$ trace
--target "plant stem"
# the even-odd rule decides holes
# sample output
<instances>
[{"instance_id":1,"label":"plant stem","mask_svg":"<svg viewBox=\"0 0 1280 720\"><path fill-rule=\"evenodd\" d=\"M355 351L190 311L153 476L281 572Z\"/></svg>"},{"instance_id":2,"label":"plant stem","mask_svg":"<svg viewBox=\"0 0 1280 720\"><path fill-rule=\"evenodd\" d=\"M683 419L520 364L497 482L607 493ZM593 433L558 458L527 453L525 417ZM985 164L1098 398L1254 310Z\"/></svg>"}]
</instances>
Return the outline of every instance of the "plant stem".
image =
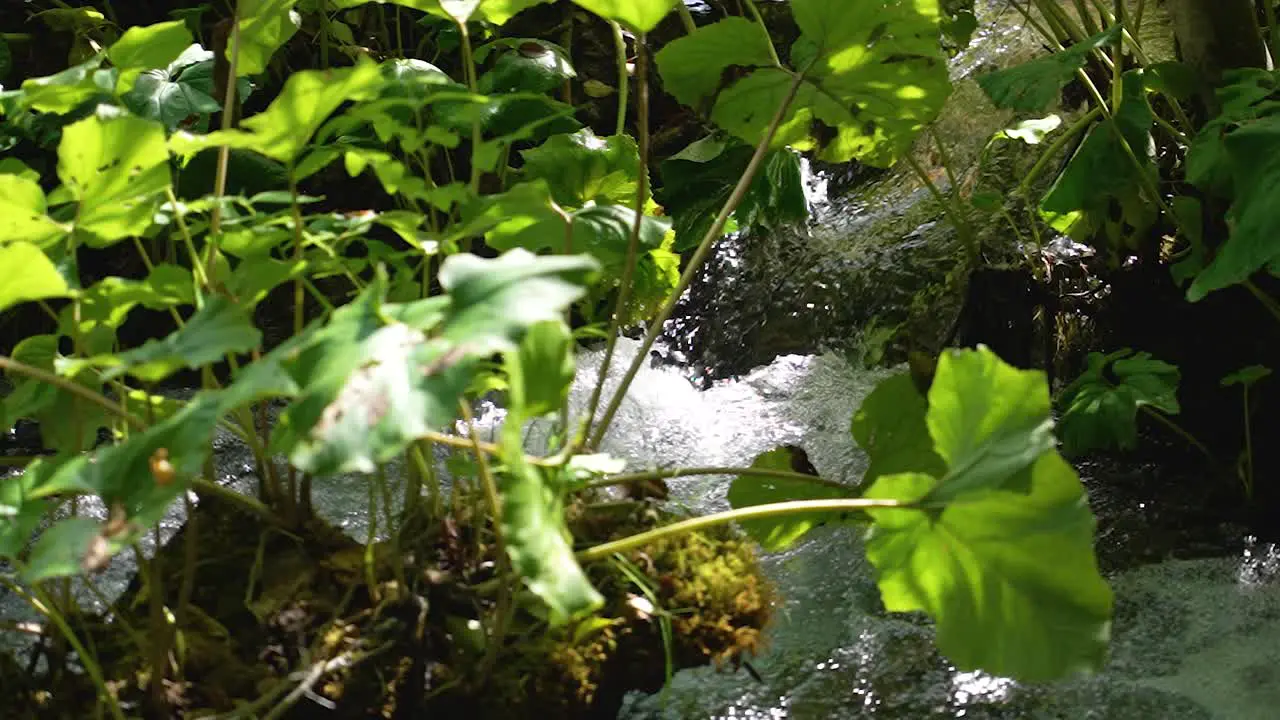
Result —
<instances>
[{"instance_id":1,"label":"plant stem","mask_svg":"<svg viewBox=\"0 0 1280 720\"><path fill-rule=\"evenodd\" d=\"M691 34L697 30L697 26L691 13L685 3L682 1L676 4L677 13L686 32Z\"/></svg>"},{"instance_id":2,"label":"plant stem","mask_svg":"<svg viewBox=\"0 0 1280 720\"><path fill-rule=\"evenodd\" d=\"M977 257L977 249L973 244L973 236L969 225L967 221L954 206L947 197L942 194L928 174L911 153L907 152L903 158L918 178L926 187L930 193L941 206L945 214L957 230L973 256Z\"/></svg>"},{"instance_id":3,"label":"plant stem","mask_svg":"<svg viewBox=\"0 0 1280 720\"><path fill-rule=\"evenodd\" d=\"M772 478L802 481L853 492L854 488L836 481L808 474L760 468L708 467L694 467L690 468L674 468L616 475L589 483L586 488L599 488L639 482L705 475L737 475L751 477Z\"/></svg>"},{"instance_id":4,"label":"plant stem","mask_svg":"<svg viewBox=\"0 0 1280 720\"><path fill-rule=\"evenodd\" d=\"M714 244L721 236L727 221L746 195L771 146L775 135L804 79L804 73L795 73L794 78L743 174L712 225L707 231L682 274L679 282L655 317L627 371L611 399L587 447L595 448L601 442L619 408L632 382L647 358L648 352L662 331L664 324L673 312L680 298L690 285L706 260Z\"/></svg>"},{"instance_id":5,"label":"plant stem","mask_svg":"<svg viewBox=\"0 0 1280 720\"><path fill-rule=\"evenodd\" d=\"M463 59L464 76L468 89L472 94L477 92L476 70L469 31L465 21L458 21ZM481 129L479 117L472 122L471 174L470 183L472 191L478 193L480 184L481 174L480 168L475 161L481 142Z\"/></svg>"},{"instance_id":6,"label":"plant stem","mask_svg":"<svg viewBox=\"0 0 1280 720\"><path fill-rule=\"evenodd\" d=\"M596 382L589 400L586 413L587 422L583 429L583 436L594 420L613 359L622 322L633 288L634 273L639 253L639 244L644 218L644 209L649 196L648 175L648 159L650 148L648 93L647 73L648 69L648 57L644 34L637 37L637 138L639 170L634 208L635 217L629 238L627 254L607 337L605 353L600 366ZM568 432L567 422L564 430Z\"/></svg>"},{"instance_id":7,"label":"plant stem","mask_svg":"<svg viewBox=\"0 0 1280 720\"><path fill-rule=\"evenodd\" d=\"M507 551L503 522L503 511L497 485L490 470L487 456L483 451L471 411L465 401L459 401L462 417L468 426L476 460L478 472L491 519L495 541L498 576L506 576L512 572L511 561ZM495 621L490 630L484 656L478 668L479 679L484 682L497 660L506 631L512 605L512 592L510 583L503 583L500 588L495 610ZM509 417L508 423L515 419Z\"/></svg>"},{"instance_id":8,"label":"plant stem","mask_svg":"<svg viewBox=\"0 0 1280 720\"><path fill-rule=\"evenodd\" d=\"M1056 157L1069 142L1102 114L1101 108L1095 107L1071 125L1050 144L1037 160L1018 187L1016 193L1025 194L1030 190L1031 186L1039 177L1048 165L1049 161Z\"/></svg>"},{"instance_id":9,"label":"plant stem","mask_svg":"<svg viewBox=\"0 0 1280 720\"><path fill-rule=\"evenodd\" d=\"M125 716L116 697L111 691L105 680L101 667L94 656L77 637L64 616L57 610L50 597L37 585L31 587L34 598L15 583L0 574L0 583L23 599L34 609L54 624L67 642L71 645L98 692L98 699L106 704L111 716L116 720L125 720Z\"/></svg>"},{"instance_id":10,"label":"plant stem","mask_svg":"<svg viewBox=\"0 0 1280 720\"><path fill-rule=\"evenodd\" d=\"M131 414L121 405L114 403L103 395L70 380L41 369L24 364L6 356L0 356L0 370L16 373L56 387L97 405L125 421L135 428L141 430L146 428L146 422Z\"/></svg>"},{"instance_id":11,"label":"plant stem","mask_svg":"<svg viewBox=\"0 0 1280 720\"><path fill-rule=\"evenodd\" d=\"M776 67L782 67L781 61L778 55L767 26L756 5L753 0L744 0L744 4L746 8L759 28L765 39L772 61ZM680 4L684 5L682 0Z\"/></svg>"},{"instance_id":12,"label":"plant stem","mask_svg":"<svg viewBox=\"0 0 1280 720\"><path fill-rule=\"evenodd\" d=\"M207 255L205 263L206 277L211 289L218 284L216 258L222 232L221 225L222 203L226 190L230 149L230 145L224 144L219 147L218 161L216 169L213 206L211 211ZM232 128L235 108L237 102L238 79L237 74L240 48L239 9L238 2L232 18L230 33L227 85L223 105L221 120L221 129L224 133Z\"/></svg>"},{"instance_id":13,"label":"plant stem","mask_svg":"<svg viewBox=\"0 0 1280 720\"><path fill-rule=\"evenodd\" d=\"M1216 464L1216 459L1208 448L1199 440L1188 431L1160 412L1147 405L1139 405L1140 409L1146 414L1189 443L1205 456L1212 464Z\"/></svg>"},{"instance_id":14,"label":"plant stem","mask_svg":"<svg viewBox=\"0 0 1280 720\"><path fill-rule=\"evenodd\" d=\"M910 504L894 499L876 499L855 498L849 499L811 500L791 501L752 506L684 520L614 541L595 546L577 553L577 559L583 563L600 560L619 552L624 552L641 547L657 540L726 524L731 522L817 512L842 513L881 508L903 508Z\"/></svg>"},{"instance_id":15,"label":"plant stem","mask_svg":"<svg viewBox=\"0 0 1280 720\"><path fill-rule=\"evenodd\" d=\"M1280 305L1260 288L1250 280L1245 280L1242 284L1246 289L1258 299L1273 317L1280 321Z\"/></svg>"},{"instance_id":16,"label":"plant stem","mask_svg":"<svg viewBox=\"0 0 1280 720\"><path fill-rule=\"evenodd\" d=\"M615 135L624 135L626 128L626 121L629 93L629 74L627 68L626 42L620 25L615 20L610 22L615 48L615 61L618 73L618 96L618 106L616 118ZM643 76L637 64L637 82L643 82ZM641 51L642 38L637 38L637 51Z\"/></svg>"},{"instance_id":17,"label":"plant stem","mask_svg":"<svg viewBox=\"0 0 1280 720\"><path fill-rule=\"evenodd\" d=\"M192 482L192 489L199 494L210 496L236 505L241 509L249 512L273 526L281 525L281 519L264 504L257 499L223 486L204 478L195 478Z\"/></svg>"}]
</instances>

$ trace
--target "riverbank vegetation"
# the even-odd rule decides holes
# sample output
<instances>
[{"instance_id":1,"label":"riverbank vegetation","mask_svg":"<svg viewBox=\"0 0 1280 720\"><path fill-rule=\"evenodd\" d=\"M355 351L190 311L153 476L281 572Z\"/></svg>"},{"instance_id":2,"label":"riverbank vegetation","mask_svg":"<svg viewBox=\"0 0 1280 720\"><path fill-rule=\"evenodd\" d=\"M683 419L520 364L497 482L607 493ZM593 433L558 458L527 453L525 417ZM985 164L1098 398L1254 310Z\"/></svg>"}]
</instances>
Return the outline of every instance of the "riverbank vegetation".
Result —
<instances>
[{"instance_id":1,"label":"riverbank vegetation","mask_svg":"<svg viewBox=\"0 0 1280 720\"><path fill-rule=\"evenodd\" d=\"M656 691L679 667L749 664L780 598L758 567L758 552L784 550L818 524L840 524L863 538L885 608L928 615L940 649L956 667L1036 682L1102 667L1114 603L1094 552L1095 520L1071 458L1135 446L1152 426L1183 441L1261 524L1275 508L1269 368L1280 312L1273 275L1280 271L1272 187L1280 90L1266 62L1275 13L1232 0L1207 23L1202 0L1169 0L1181 58L1156 60L1144 48L1144 4L1013 2L1018 24L1037 33L1048 53L975 76L978 89L1011 119L979 153L952 155L935 128L954 87L949 63L970 44L983 8L933 0L716 1L697 13L672 0L245 0L209 4L103 2L39 3L0 16L0 368L5 380L0 423L16 439L0 481L0 593L9 600L0 675L16 717L421 717L425 715L612 717L629 690ZM798 447L782 447L730 468L637 468L600 450L637 374L718 244L805 220L804 165L909 172L954 233L943 288L919 294L910 314L863 327L862 360L909 364L849 411L849 439L870 461L863 478L821 478ZM734 475L725 512L697 516L666 502L669 478ZM358 486L365 534L355 539L316 514L315 496L332 482ZM1208 307L1224 340L1207 350L1158 314ZM247 447L253 483L225 483L214 466L217 445ZM474 418L483 401L503 407L501 429L485 436ZM601 352L599 371L581 379L577 356ZM633 358L616 352L623 332L643 338ZM1090 248L1087 260L1057 252L1068 243ZM107 595L105 578L123 567L128 577ZM574 379L590 389L584 402L569 402Z\"/></svg>"}]
</instances>

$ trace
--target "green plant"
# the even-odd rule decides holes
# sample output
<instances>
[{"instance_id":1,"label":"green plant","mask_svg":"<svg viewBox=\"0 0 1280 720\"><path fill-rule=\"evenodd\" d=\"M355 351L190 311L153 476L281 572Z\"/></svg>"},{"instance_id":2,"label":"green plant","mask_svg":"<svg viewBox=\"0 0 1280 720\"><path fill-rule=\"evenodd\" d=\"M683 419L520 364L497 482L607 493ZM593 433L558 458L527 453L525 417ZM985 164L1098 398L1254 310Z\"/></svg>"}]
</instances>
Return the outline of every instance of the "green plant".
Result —
<instances>
[{"instance_id":1,"label":"green plant","mask_svg":"<svg viewBox=\"0 0 1280 720\"><path fill-rule=\"evenodd\" d=\"M1242 390L1242 399L1244 438L1244 446L1237 464L1237 469L1247 497L1253 498L1255 480L1253 443L1251 425L1252 410L1250 405L1249 390L1255 384L1271 374L1271 369L1264 366L1252 365L1225 376L1221 382L1224 387L1239 385Z\"/></svg>"},{"instance_id":2,"label":"green plant","mask_svg":"<svg viewBox=\"0 0 1280 720\"><path fill-rule=\"evenodd\" d=\"M1127 348L1108 354L1090 353L1085 371L1060 393L1062 439L1068 455L1079 455L1095 449L1117 448L1130 449L1137 444L1137 416L1140 411L1173 431L1212 459L1206 447L1168 417L1180 413L1177 392L1180 375L1177 367L1151 357L1149 353L1137 352Z\"/></svg>"},{"instance_id":3,"label":"green plant","mask_svg":"<svg viewBox=\"0 0 1280 720\"><path fill-rule=\"evenodd\" d=\"M879 572L878 582L887 610L924 611L937 621L939 646L961 669L978 668L1027 680L1040 680L1099 666L1105 656L1112 603L1111 592L1098 572L1092 553L1092 520L1079 479L1054 448L1048 388L1043 373L1015 370L984 348L943 353L926 395L908 372L896 375L880 383L853 416L852 437L871 457L862 492L831 487L793 473L765 481L743 475L734 482L729 498L740 514L791 497L792 514L744 521L742 526L768 548L784 548L838 509L863 510L870 521L866 532L868 556ZM787 462L785 449L757 457L755 467L775 468Z\"/></svg>"},{"instance_id":4,"label":"green plant","mask_svg":"<svg viewBox=\"0 0 1280 720\"><path fill-rule=\"evenodd\" d=\"M8 124L57 117L56 180L8 158L0 175L0 311L28 304L47 314L58 330L25 337L0 367L15 387L2 404L4 424L36 419L49 454L23 463L20 475L0 483L0 554L16 571L6 576L76 649L110 714L123 718L122 702L66 615L77 612L65 580L96 571L148 533L187 491L231 503L266 526L253 571L263 566L267 532L290 538L313 532L311 488L348 472L367 477L371 524L384 512L387 542L365 544L356 566L372 615L423 589L410 560L440 548L406 549L422 528L440 528L473 617L461 622L458 652L477 655L477 676L458 680L482 688L505 647L523 635L582 620L604 602L581 566L670 536L738 521L780 547L826 516L865 510L873 528L868 547L890 609L928 611L939 622L941 647L959 664L1037 680L1100 664L1111 601L1088 549L1092 523L1075 476L1052 449L1044 378L1014 371L985 350L944 354L926 402L898 378L869 399L853 429L876 467L867 495L762 461L735 484L738 510L677 522L582 549L574 547L564 509L600 485L727 470L699 467L627 476L595 453L661 326L736 212L741 223L795 210L795 150L883 165L898 160L941 107L949 89L935 1L887 4L797 0L791 6L801 33L784 66L758 19L725 18L668 44L656 57L666 89L752 149L710 223L667 221L651 198L646 34L673 8L676 0L577 3L636 34L635 135L597 136L574 120L572 107L551 96L574 72L566 52L545 40L473 42L536 1L392 2L430 15L457 32L459 79L420 59L375 60L359 51L350 64L293 72L266 109L234 122L245 76L261 74L296 33L304 4L321 15L322 37L350 47L330 12L366 5L346 0L323 6L280 0L241 0L222 57L196 44L184 20L134 29L73 68L0 94ZM153 712L167 713L171 655L186 632L200 552L191 532L180 569L155 558L142 564L149 601L144 697ZM341 160L341 176L372 176L390 209L315 213L302 185ZM575 375L571 311L607 337L608 350L586 412L572 417L566 393ZM211 443L217 427L230 431L251 450L260 483L252 495L229 490L211 477ZM257 698L269 717L281 714L325 674L373 660L391 644L360 638L308 670L295 690ZM606 403L603 384L621 326L647 320L644 346ZM471 417L472 401L494 388L503 391L508 413L496 444L482 441ZM143 272L88 281L79 264L89 250L108 249L136 255ZM131 345L119 331L137 306L167 313L175 328L164 337ZM270 298L288 310L288 333L270 347L254 319ZM539 417L558 423L549 455L527 455L521 428ZM200 392L178 401L156 390L185 370L200 378ZM402 512L394 515L386 466L406 458ZM211 192L179 193L202 157L212 160ZM262 192L232 193L236 163L254 162ZM454 453L455 478L447 492L434 465L437 448ZM76 499L90 495L111 509L106 523L78 513ZM225 59L230 77L220 98L204 74ZM349 594L325 626L338 633ZM1033 564L1031 551L1047 551L1060 562ZM273 424L265 421L269 403L285 406ZM970 554L963 563L946 548L954 542ZM676 249L694 248L681 273ZM205 131L220 105L222 127Z\"/></svg>"}]
</instances>

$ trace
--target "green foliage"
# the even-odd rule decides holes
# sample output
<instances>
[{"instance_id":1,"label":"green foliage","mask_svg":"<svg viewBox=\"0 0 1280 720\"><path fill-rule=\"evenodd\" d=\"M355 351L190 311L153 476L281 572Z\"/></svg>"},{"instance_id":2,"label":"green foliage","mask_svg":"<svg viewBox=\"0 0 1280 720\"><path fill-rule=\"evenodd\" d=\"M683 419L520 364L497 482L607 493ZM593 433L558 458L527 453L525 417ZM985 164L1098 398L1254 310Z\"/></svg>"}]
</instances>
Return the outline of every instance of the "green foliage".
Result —
<instances>
[{"instance_id":1,"label":"green foliage","mask_svg":"<svg viewBox=\"0 0 1280 720\"><path fill-rule=\"evenodd\" d=\"M868 499L897 499L919 507L867 510L873 522L867 541L868 557L877 568L884 605L891 611L925 611L937 621L939 647L961 669L977 669L1034 682L1100 667L1105 657L1113 595L1098 572L1092 550L1094 522L1078 478L1045 437L1050 424L1047 386L1041 373L1015 370L984 348L943 353L929 394L925 419L936 454L946 464L943 472L917 470L878 475L864 495ZM881 400L862 426L863 437L890 438L919 425L919 402L901 404L903 417L894 417L892 404ZM882 453L899 454L910 442L900 439L868 446L874 464ZM895 396L910 393L899 375L889 381Z\"/></svg>"},{"instance_id":2,"label":"green foliage","mask_svg":"<svg viewBox=\"0 0 1280 720\"><path fill-rule=\"evenodd\" d=\"M546 180L555 203L568 208L582 208L590 202L628 204L635 202L640 169L638 150L634 139L624 134L599 138L588 128L575 133L553 136L539 146L523 152L523 174L529 180Z\"/></svg>"},{"instance_id":3,"label":"green foliage","mask_svg":"<svg viewBox=\"0 0 1280 720\"><path fill-rule=\"evenodd\" d=\"M465 508L474 535L463 554L488 576L467 578L475 609L491 632L476 634L492 660L513 637L583 617L604 602L581 568L565 510L580 511L592 480L607 482L626 468L578 435L596 421L567 416L578 338L599 337L604 326L647 321L674 299L684 251L706 236L765 133L777 132L732 214L731 231L802 219L807 212L798 150L829 160L891 165L937 114L950 88L943 50L962 46L973 26L969 2L796 0L790 5L801 34L780 68L764 28L730 17L670 43L656 59L670 93L709 114L718 129L662 164L660 197L640 193L650 161L627 135L597 137L574 118L576 109L551 97L576 74L567 51L546 40L486 34L541 0L372 0L419 13L437 51L461 40L481 42L471 57L441 59L465 84L425 60L395 58L350 16L306 17L371 1L241 0L233 49L241 98L296 34L356 58L290 73L267 107L227 130L208 131L208 117L220 110L213 53L192 42L190 17L116 34L101 14L66 10L41 15L108 48L75 66L0 94L6 145L35 140L33 150L57 150L56 179L11 158L0 162L0 312L37 301L58 320L55 330L22 338L4 364L9 392L0 403L0 430L32 418L52 455L24 461L21 474L0 484L0 554L25 584L95 571L154 527L185 491L217 492L290 532L309 524L310 487L346 472L382 476L394 459L421 460L406 488L404 521L448 528ZM871 454L868 498L877 499L869 548L891 610L924 609L937 618L942 648L960 664L1036 680L1097 662L1111 598L1095 572L1078 480L1053 451L1043 379L1008 367L985 350L944 356L926 401L909 375L891 379L869 397L852 422L851 433ZM785 548L815 525L870 506L851 489L818 478L795 449L763 453L729 490L734 506L766 511L743 524L768 550ZM218 426L244 439L261 471L256 497L214 485L206 474ZM577 0L578 5L643 35L671 12L677 0ZM499 392L507 414L496 446L457 434L460 408ZM83 249L110 247L141 264L126 271L82 272ZM139 343L120 331L139 307L166 315L173 323ZM552 423L557 456L529 458L522 430L533 420ZM196 370L205 386L191 398L161 397L150 386ZM108 521L55 514L76 496L95 496L110 512ZM435 460L448 447L454 503L445 511ZM367 173L376 196L347 197L345 179ZM283 405L272 428L259 425L268 401ZM808 499L780 515L764 517L774 503ZM631 301L600 323L623 292ZM291 328L259 321L288 314Z\"/></svg>"},{"instance_id":4,"label":"green foliage","mask_svg":"<svg viewBox=\"0 0 1280 720\"><path fill-rule=\"evenodd\" d=\"M648 32L654 29L661 20L674 9L679 0L573 0L578 5L605 19L618 22L637 32Z\"/></svg>"},{"instance_id":5,"label":"green foliage","mask_svg":"<svg viewBox=\"0 0 1280 720\"><path fill-rule=\"evenodd\" d=\"M1064 449L1071 455L1109 447L1132 448L1137 440L1136 416L1140 407L1148 405L1164 413L1176 415L1180 410L1176 395L1180 377L1177 367L1153 358L1147 353L1125 349L1110 354L1090 353L1086 370L1063 391L1059 403L1063 410L1060 426Z\"/></svg>"},{"instance_id":6,"label":"green foliage","mask_svg":"<svg viewBox=\"0 0 1280 720\"><path fill-rule=\"evenodd\" d=\"M779 106L799 74L803 78L776 134L775 145L813 151L822 159L837 162L855 159L871 165L888 166L901 157L924 126L937 115L951 88L939 43L939 10L936 0L914 0L895 4L861 3L852 6L838 0L796 0L791 8L802 33L790 52L794 70L776 66L761 42L761 30L744 21L726 19L669 43L656 58L668 90L683 103L697 107L714 94L711 118L717 125L752 145L759 142L771 122L771 109ZM724 74L730 66L750 72Z\"/></svg>"},{"instance_id":7,"label":"green foliage","mask_svg":"<svg viewBox=\"0 0 1280 720\"><path fill-rule=\"evenodd\" d=\"M175 59L162 68L146 70L138 76L131 90L121 97L123 104L134 113L144 118L159 121L170 131L191 121L192 117L203 119L221 109L221 101L213 97L213 53L196 44L188 47ZM238 90L241 100L248 95L251 87L247 80L241 79Z\"/></svg>"},{"instance_id":8,"label":"green foliage","mask_svg":"<svg viewBox=\"0 0 1280 720\"><path fill-rule=\"evenodd\" d=\"M852 437L867 453L871 462L864 476L864 483L869 483L884 475L912 472L921 472L936 476L945 472L946 464L936 451L926 423L927 402L909 373L901 373L883 381L867 396L853 417L851 428Z\"/></svg>"},{"instance_id":9,"label":"green foliage","mask_svg":"<svg viewBox=\"0 0 1280 720\"><path fill-rule=\"evenodd\" d=\"M1258 365L1251 365L1243 368L1228 375L1222 379L1221 383L1223 387L1228 387L1238 385L1248 388L1272 374L1272 370L1266 366Z\"/></svg>"},{"instance_id":10,"label":"green foliage","mask_svg":"<svg viewBox=\"0 0 1280 720\"><path fill-rule=\"evenodd\" d=\"M1125 78L1123 100L1111 119L1104 119L1091 128L1082 143L1043 200L1041 206L1046 212L1065 213L1078 210L1099 211L1102 203L1111 198L1132 195L1142 183L1141 172L1154 175L1154 168L1146 157L1145 147L1152 118L1150 107L1135 76L1129 75ZM1137 157L1144 168L1140 171L1130 157Z\"/></svg>"},{"instance_id":11,"label":"green foliage","mask_svg":"<svg viewBox=\"0 0 1280 720\"><path fill-rule=\"evenodd\" d=\"M1089 55L1095 50L1114 43L1120 32L1121 27L1117 25L1070 47L1065 50L1034 59L1013 67L991 72L978 77L979 85L997 107L1026 112L1041 112L1049 108L1058 97L1064 85L1074 77L1077 71L1084 67Z\"/></svg>"},{"instance_id":12,"label":"green foliage","mask_svg":"<svg viewBox=\"0 0 1280 720\"><path fill-rule=\"evenodd\" d=\"M39 248L27 242L14 242L0 247L0 267L11 268L22 268L21 273L13 272L0 287L0 310L28 301L70 296L72 290L57 268Z\"/></svg>"},{"instance_id":13,"label":"green foliage","mask_svg":"<svg viewBox=\"0 0 1280 720\"><path fill-rule=\"evenodd\" d=\"M366 100L374 98L383 86L383 76L377 64L364 60L349 68L293 73L279 95L266 110L243 121L243 129L219 131L200 136L180 133L172 137L171 146L176 153L189 156L200 150L223 145L239 149L251 150L286 164L297 162L311 137L342 103L352 100Z\"/></svg>"},{"instance_id":14,"label":"green foliage","mask_svg":"<svg viewBox=\"0 0 1280 720\"><path fill-rule=\"evenodd\" d=\"M92 246L106 246L131 236L141 236L150 226L171 180L163 126L131 115L98 113L64 128L58 154L58 175L77 204L73 230Z\"/></svg>"},{"instance_id":15,"label":"green foliage","mask_svg":"<svg viewBox=\"0 0 1280 720\"><path fill-rule=\"evenodd\" d=\"M735 140L723 140L710 136L694 143L661 164L664 183L659 199L672 219L676 237L674 248L681 251L695 247L712 225L716 214L732 192L733 184L746 168L753 152L752 148ZM770 151L733 218L738 229L766 228L771 229L789 221L803 220L808 214L808 203L805 195L798 156L789 149Z\"/></svg>"},{"instance_id":16,"label":"green foliage","mask_svg":"<svg viewBox=\"0 0 1280 720\"><path fill-rule=\"evenodd\" d=\"M1218 249L1210 264L1194 279L1186 295L1191 302L1201 299L1209 292L1248 280L1253 273L1264 268L1280 271L1280 216L1274 211L1280 198L1275 190L1280 179L1280 160L1275 159L1280 149L1280 116L1272 116L1233 130L1225 139L1226 164L1231 168L1232 204L1228 212L1231 231L1226 243Z\"/></svg>"},{"instance_id":17,"label":"green foliage","mask_svg":"<svg viewBox=\"0 0 1280 720\"><path fill-rule=\"evenodd\" d=\"M294 8L298 0L242 0L237 6L238 53L237 72L238 76L253 75L265 72L273 54L296 34L302 19ZM228 42L228 54L233 48L233 44Z\"/></svg>"},{"instance_id":18,"label":"green foliage","mask_svg":"<svg viewBox=\"0 0 1280 720\"><path fill-rule=\"evenodd\" d=\"M740 508L794 500L811 500L853 497L855 488L843 488L821 482L815 477L812 482L795 477L798 449L790 447L781 447L757 456L751 464L751 469L779 471L780 476L768 477L742 475L735 478L729 489L727 499L732 507ZM792 514L778 517L742 521L740 525L744 531L767 551L779 551L788 548L814 527L836 519L828 512L814 512L805 514Z\"/></svg>"}]
</instances>

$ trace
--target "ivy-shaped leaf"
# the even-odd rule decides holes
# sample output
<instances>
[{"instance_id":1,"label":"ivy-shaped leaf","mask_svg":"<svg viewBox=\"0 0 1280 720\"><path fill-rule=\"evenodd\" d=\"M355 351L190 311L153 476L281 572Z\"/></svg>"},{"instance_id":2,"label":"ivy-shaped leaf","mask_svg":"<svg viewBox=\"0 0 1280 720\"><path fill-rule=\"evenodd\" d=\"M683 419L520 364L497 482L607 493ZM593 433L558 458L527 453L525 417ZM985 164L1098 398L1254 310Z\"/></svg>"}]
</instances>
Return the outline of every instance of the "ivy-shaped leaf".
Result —
<instances>
[{"instance_id":1,"label":"ivy-shaped leaf","mask_svg":"<svg viewBox=\"0 0 1280 720\"><path fill-rule=\"evenodd\" d=\"M577 76L568 53L559 46L544 40L521 38L503 38L477 48L475 52L476 61L483 63L496 49L497 57L492 67L478 77L477 91L486 94L495 94L517 92L547 93L559 88L564 82Z\"/></svg>"},{"instance_id":2,"label":"ivy-shaped leaf","mask_svg":"<svg viewBox=\"0 0 1280 720\"><path fill-rule=\"evenodd\" d=\"M598 137L588 127L576 133L552 136L539 146L522 152L524 163L522 174L529 179L546 180L556 203L567 208L580 208L591 202L610 204L634 204L640 169L638 146L629 135Z\"/></svg>"},{"instance_id":3,"label":"ivy-shaped leaf","mask_svg":"<svg viewBox=\"0 0 1280 720\"><path fill-rule=\"evenodd\" d=\"M876 568L885 608L896 612L925 611L937 622L939 648L962 670L979 669L1028 681L1050 680L1076 671L1098 669L1105 657L1113 598L1098 570L1093 552L1093 523L1078 476L1043 437L1049 422L1048 388L1042 373L1016 370L982 347L977 349L943 353L929 391L925 422L944 473L916 470L878 475L864 496L870 499L890 499L921 505L913 508L868 510L874 524L867 536L867 555ZM903 449L922 446L922 440L903 436L920 429L919 402L908 402L897 419L885 395L867 417L876 427L860 426L874 460L884 452L909 465ZM904 374L890 379L893 395L908 396Z\"/></svg>"},{"instance_id":4,"label":"ivy-shaped leaf","mask_svg":"<svg viewBox=\"0 0 1280 720\"><path fill-rule=\"evenodd\" d=\"M443 262L439 274L440 283L449 293L451 304L442 332L444 338L456 344L464 344L477 355L513 349L527 327L538 322L559 318L564 309L583 295L585 282L600 266L587 255L538 257L522 249L514 249L492 260L468 254L452 255Z\"/></svg>"},{"instance_id":5,"label":"ivy-shaped leaf","mask_svg":"<svg viewBox=\"0 0 1280 720\"><path fill-rule=\"evenodd\" d=\"M1111 447L1132 448L1137 440L1137 412L1142 405L1149 405L1167 414L1177 414L1180 410L1176 395L1180 375L1177 367L1151 357L1149 353L1125 349L1110 354L1090 353L1085 371L1062 392L1060 405L1063 409L1060 426L1065 451L1070 455Z\"/></svg>"},{"instance_id":6,"label":"ivy-shaped leaf","mask_svg":"<svg viewBox=\"0 0 1280 720\"><path fill-rule=\"evenodd\" d=\"M878 583L886 609L896 612L924 611L936 620L938 648L960 669L984 671L1025 681L1043 681L1100 669L1105 659L1113 604L1112 592L1099 573L1093 553L1094 522L1076 473L1056 452L1043 454L1029 470L1026 491L991 490L966 496L938 511L877 509L869 511L874 525L867 538L867 553L878 573ZM866 498L920 499L937 490L938 479L924 473L884 475L866 492Z\"/></svg>"},{"instance_id":7,"label":"ivy-shaped leaf","mask_svg":"<svg viewBox=\"0 0 1280 720\"><path fill-rule=\"evenodd\" d=\"M731 67L767 67L773 64L772 46L760 26L748 19L739 17L730 17L699 28L685 38L674 40L657 53L656 60L665 90L684 104L700 108L704 102L711 100L720 88L724 72Z\"/></svg>"},{"instance_id":8,"label":"ivy-shaped leaf","mask_svg":"<svg viewBox=\"0 0 1280 720\"><path fill-rule=\"evenodd\" d=\"M206 116L221 109L221 102L213 97L213 53L196 44L190 46L167 67L145 71L139 75L132 89L120 99L131 111L145 118L160 121L169 131L192 121L193 117ZM240 79L238 98L242 100L250 93L251 85L246 79Z\"/></svg>"},{"instance_id":9,"label":"ivy-shaped leaf","mask_svg":"<svg viewBox=\"0 0 1280 720\"><path fill-rule=\"evenodd\" d=\"M1153 115L1137 74L1128 73L1124 76L1122 101L1111 117L1100 121L1092 127L1079 147L1041 202L1041 210L1059 214L1081 211L1103 214L1109 199L1139 198L1137 194L1144 186L1143 173L1154 179L1156 170L1146 151ZM1129 150L1140 165L1136 167Z\"/></svg>"}]
</instances>

